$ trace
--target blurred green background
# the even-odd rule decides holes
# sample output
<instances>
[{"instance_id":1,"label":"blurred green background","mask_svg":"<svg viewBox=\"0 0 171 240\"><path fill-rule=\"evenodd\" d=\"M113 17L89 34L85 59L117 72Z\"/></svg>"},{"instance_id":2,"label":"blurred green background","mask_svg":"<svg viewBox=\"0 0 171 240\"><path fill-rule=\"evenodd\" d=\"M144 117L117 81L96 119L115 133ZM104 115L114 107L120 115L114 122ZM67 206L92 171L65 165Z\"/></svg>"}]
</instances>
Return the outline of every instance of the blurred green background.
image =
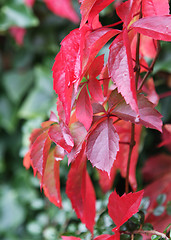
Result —
<instances>
[{"instance_id":1,"label":"blurred green background","mask_svg":"<svg viewBox=\"0 0 171 240\"><path fill-rule=\"evenodd\" d=\"M47 240L59 239L60 234L65 233L73 235L82 232L83 239L89 239L90 235L86 230L83 224L80 223L71 207L70 201L66 197L64 192L67 173L68 172L67 161L63 162L61 168L61 182L63 202L63 209L61 210L51 204L40 191L38 180L33 175L32 170L26 171L22 164L22 159L28 148L29 142L29 135L34 128L40 127L40 123L48 118L51 110L56 111L56 96L53 90L52 74L51 69L56 55L59 50L61 40L73 29L78 27L68 20L59 17L50 12L41 0L36 1L33 9L26 7L22 0L0 0L0 240L16 240L20 239L27 240L49 239ZM171 63L170 44L163 43L162 52L154 70L154 75L158 92L161 93L168 91L171 86ZM151 148L156 140L156 134L159 140L161 139L158 132L150 130L145 133L148 144L142 144L142 149L144 149L142 156L150 155ZM164 122L169 123L171 118L170 97L161 99L158 108L164 116ZM18 26L26 29L23 45L19 46L11 35L9 29L13 26ZM109 216L106 214L97 222L96 231L98 234L105 233L106 229L113 224ZM101 13L101 19L103 23L108 24L112 22L111 18L114 9L110 7ZM97 210L101 211L101 209L106 207L108 195L103 197L103 200L97 200ZM79 15L79 5L77 1L73 1L75 9ZM90 170L93 177L95 186L97 186L97 175ZM96 187L97 195L102 196L98 187ZM138 183L142 185L141 176ZM105 47L102 51L106 51Z\"/></svg>"}]
</instances>

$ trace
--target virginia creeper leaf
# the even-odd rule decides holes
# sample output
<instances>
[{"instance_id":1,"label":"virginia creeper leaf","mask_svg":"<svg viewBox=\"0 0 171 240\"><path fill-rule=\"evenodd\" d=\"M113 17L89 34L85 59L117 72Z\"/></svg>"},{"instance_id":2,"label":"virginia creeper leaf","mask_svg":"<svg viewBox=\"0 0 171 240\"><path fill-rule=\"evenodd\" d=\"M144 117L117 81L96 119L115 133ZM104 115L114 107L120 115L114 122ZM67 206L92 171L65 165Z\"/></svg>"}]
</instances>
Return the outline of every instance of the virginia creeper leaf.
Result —
<instances>
[{"instance_id":1,"label":"virginia creeper leaf","mask_svg":"<svg viewBox=\"0 0 171 240\"><path fill-rule=\"evenodd\" d=\"M92 121L93 112L90 100L87 90L86 85L82 88L82 89L77 100L76 107L76 116L79 121L85 126L86 130L90 130L89 129L91 125Z\"/></svg>"},{"instance_id":2,"label":"virginia creeper leaf","mask_svg":"<svg viewBox=\"0 0 171 240\"><path fill-rule=\"evenodd\" d=\"M60 125L56 124L52 125L49 129L49 133L48 131L49 136L53 142L60 146L68 152L72 152L71 151L74 145L74 142L70 132L69 129L65 123L61 121L59 124Z\"/></svg>"},{"instance_id":3,"label":"virginia creeper leaf","mask_svg":"<svg viewBox=\"0 0 171 240\"><path fill-rule=\"evenodd\" d=\"M103 46L108 42L111 38L120 33L120 31L116 29L104 28L100 29L98 29L91 32L88 32L86 36L85 35L85 40L83 52L82 69L82 76L84 76L87 71L92 63L94 59Z\"/></svg>"},{"instance_id":4,"label":"virginia creeper leaf","mask_svg":"<svg viewBox=\"0 0 171 240\"><path fill-rule=\"evenodd\" d=\"M111 236L113 235L106 234L102 234L104 235L101 235L95 238L94 240L118 240L120 239L117 239L115 235Z\"/></svg>"},{"instance_id":5,"label":"virginia creeper leaf","mask_svg":"<svg viewBox=\"0 0 171 240\"><path fill-rule=\"evenodd\" d=\"M119 35L113 42L110 47L109 57L108 62L109 74L113 82L116 83L118 90L122 95L127 103L128 104L130 104L131 108L138 113L137 100L136 95L135 80L134 76L132 59L131 54L130 48L129 46L128 35L126 31L124 31L124 33Z\"/></svg>"},{"instance_id":6,"label":"virginia creeper leaf","mask_svg":"<svg viewBox=\"0 0 171 240\"><path fill-rule=\"evenodd\" d=\"M132 24L131 27L132 28L136 31L140 33L148 36L154 38L152 39L167 41L171 41L171 16L169 15L165 16L154 16L142 18Z\"/></svg>"},{"instance_id":7,"label":"virginia creeper leaf","mask_svg":"<svg viewBox=\"0 0 171 240\"><path fill-rule=\"evenodd\" d=\"M57 15L68 19L76 23L80 22L79 21L79 19L73 7L72 8L72 4L71 0L44 0L44 1L46 5L51 11Z\"/></svg>"},{"instance_id":8,"label":"virginia creeper leaf","mask_svg":"<svg viewBox=\"0 0 171 240\"><path fill-rule=\"evenodd\" d=\"M169 5L168 0L163 0L162 2L159 0L143 0L142 3L142 12L144 17L148 16L161 15L169 15Z\"/></svg>"},{"instance_id":9,"label":"virginia creeper leaf","mask_svg":"<svg viewBox=\"0 0 171 240\"><path fill-rule=\"evenodd\" d=\"M113 114L122 119L126 121L130 121L133 123L139 123L143 125L148 128L158 129L156 130L161 131L162 131L162 123L161 119L162 115L155 109L153 104L150 102L148 100L144 95L140 94L139 94L137 98L138 102L139 113L139 117L138 119L136 113L132 110L130 106L123 101L116 106L112 112Z\"/></svg>"},{"instance_id":10,"label":"virginia creeper leaf","mask_svg":"<svg viewBox=\"0 0 171 240\"><path fill-rule=\"evenodd\" d=\"M35 0L25 0L25 4L29 7L32 7L34 4Z\"/></svg>"},{"instance_id":11,"label":"virginia creeper leaf","mask_svg":"<svg viewBox=\"0 0 171 240\"><path fill-rule=\"evenodd\" d=\"M83 141L85 140L87 133L87 132L83 124L79 122L73 122L75 123L71 124L70 129L72 136L74 140L74 146L71 151L67 156L68 156L68 164L70 164L74 159L75 161L75 159L81 150L82 148Z\"/></svg>"},{"instance_id":12,"label":"virginia creeper leaf","mask_svg":"<svg viewBox=\"0 0 171 240\"><path fill-rule=\"evenodd\" d=\"M81 239L76 237L70 236L61 236L62 238L62 240L81 240Z\"/></svg>"},{"instance_id":13,"label":"virginia creeper leaf","mask_svg":"<svg viewBox=\"0 0 171 240\"><path fill-rule=\"evenodd\" d=\"M120 226L124 224L128 219L132 217L132 215L133 215L138 212L138 209L142 199L144 191L142 189L141 191L134 193L125 194L120 197L115 191L110 195L108 205L108 211L110 216L116 225L116 229L115 227L114 230L118 230Z\"/></svg>"},{"instance_id":14,"label":"virginia creeper leaf","mask_svg":"<svg viewBox=\"0 0 171 240\"><path fill-rule=\"evenodd\" d=\"M54 79L53 83L53 87L55 91L58 95L59 99L62 103L65 113L66 119L66 121L67 125L69 123L71 108L71 103L72 89L72 85L70 85L69 78L66 78L65 68L65 64L64 60L62 56L62 52L59 52L56 57L55 60L55 62L52 69L53 73L53 79Z\"/></svg>"},{"instance_id":15,"label":"virginia creeper leaf","mask_svg":"<svg viewBox=\"0 0 171 240\"><path fill-rule=\"evenodd\" d=\"M30 153L30 151L28 151L25 155L23 161L23 166L27 169L29 169L31 164Z\"/></svg>"},{"instance_id":16,"label":"virginia creeper leaf","mask_svg":"<svg viewBox=\"0 0 171 240\"><path fill-rule=\"evenodd\" d=\"M88 19L90 24L91 24L96 15L100 12L115 0L83 0L81 7L82 20L81 21L80 27L81 27L85 24Z\"/></svg>"},{"instance_id":17,"label":"virginia creeper leaf","mask_svg":"<svg viewBox=\"0 0 171 240\"><path fill-rule=\"evenodd\" d=\"M88 72L89 73L89 77L88 86L91 96L94 100L98 102L102 102L103 100L103 94L100 82L98 81L96 77L99 75L102 70L104 63L104 55L102 55L96 58L95 59L91 65Z\"/></svg>"},{"instance_id":18,"label":"virginia creeper leaf","mask_svg":"<svg viewBox=\"0 0 171 240\"><path fill-rule=\"evenodd\" d=\"M46 163L46 162L50 148L51 144L51 141L49 137L48 136L48 131L46 131L41 134L41 136L40 134L34 142L31 148L30 156L32 164L33 170L35 175L37 171L43 176L44 170Z\"/></svg>"},{"instance_id":19,"label":"virginia creeper leaf","mask_svg":"<svg viewBox=\"0 0 171 240\"><path fill-rule=\"evenodd\" d=\"M91 232L93 232L94 224L95 224L94 220L95 216L95 193L89 176L86 169L86 162L85 147L85 143L84 146L79 154L73 163L72 162L71 168L69 172L68 177L66 188L66 193L69 198L71 201L72 205L76 212L78 218L82 219L81 220Z\"/></svg>"},{"instance_id":20,"label":"virginia creeper leaf","mask_svg":"<svg viewBox=\"0 0 171 240\"><path fill-rule=\"evenodd\" d=\"M56 147L53 151L52 150L47 159L43 179L43 186L44 192L46 196L50 201L58 207L61 207L61 201L60 188L59 167L60 163L59 160L62 160L64 157L64 151L61 147L57 146Z\"/></svg>"},{"instance_id":21,"label":"virginia creeper leaf","mask_svg":"<svg viewBox=\"0 0 171 240\"><path fill-rule=\"evenodd\" d=\"M119 149L119 137L113 125L112 119L107 118L103 121L97 125L97 126L89 135L87 141L87 156L90 161L94 167L95 166L97 168L107 172L109 174L116 156L117 152Z\"/></svg>"}]
</instances>

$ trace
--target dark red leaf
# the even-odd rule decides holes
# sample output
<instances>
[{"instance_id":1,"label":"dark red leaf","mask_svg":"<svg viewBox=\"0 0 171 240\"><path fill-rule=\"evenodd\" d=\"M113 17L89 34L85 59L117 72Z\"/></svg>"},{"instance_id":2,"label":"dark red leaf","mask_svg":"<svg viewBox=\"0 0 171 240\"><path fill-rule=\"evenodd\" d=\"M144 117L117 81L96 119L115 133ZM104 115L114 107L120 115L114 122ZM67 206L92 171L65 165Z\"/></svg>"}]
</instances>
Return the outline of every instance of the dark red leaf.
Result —
<instances>
[{"instance_id":1,"label":"dark red leaf","mask_svg":"<svg viewBox=\"0 0 171 240\"><path fill-rule=\"evenodd\" d=\"M48 136L48 131L44 131L41 135L40 134L34 142L31 148L30 152L30 156L32 164L33 170L35 175L37 171L43 176L44 170L46 163L50 148L51 144L51 141L49 137Z\"/></svg>"},{"instance_id":2,"label":"dark red leaf","mask_svg":"<svg viewBox=\"0 0 171 240\"><path fill-rule=\"evenodd\" d=\"M105 79L103 81L103 88L104 96L107 97L109 84L110 78L108 72L108 64L106 64L102 70L102 71L99 78L101 79Z\"/></svg>"},{"instance_id":3,"label":"dark red leaf","mask_svg":"<svg viewBox=\"0 0 171 240\"><path fill-rule=\"evenodd\" d=\"M125 194L120 197L115 191L111 194L109 198L108 209L109 214L112 219L116 225L116 228L113 229L116 230L122 225L130 218L136 213L138 212L138 209L142 199L144 191L143 190L135 193L133 193Z\"/></svg>"},{"instance_id":4,"label":"dark red leaf","mask_svg":"<svg viewBox=\"0 0 171 240\"><path fill-rule=\"evenodd\" d=\"M113 42L110 48L108 63L109 74L113 82L116 83L118 90L122 95L127 103L128 104L130 104L131 108L138 113L137 100L136 95L135 80L134 76L132 59L131 54L128 38L128 35L126 31L124 31L124 34L119 35Z\"/></svg>"},{"instance_id":5,"label":"dark red leaf","mask_svg":"<svg viewBox=\"0 0 171 240\"><path fill-rule=\"evenodd\" d=\"M71 151L74 145L74 142L70 132L69 129L65 123L61 121L59 124L60 125L56 124L52 125L49 129L49 133L48 131L49 136L53 142L60 146L68 152L72 152Z\"/></svg>"},{"instance_id":6,"label":"dark red leaf","mask_svg":"<svg viewBox=\"0 0 171 240\"><path fill-rule=\"evenodd\" d=\"M58 162L64 158L64 151L61 147L57 146L56 146L55 150L51 151L51 152L48 157L47 160L44 173L42 185L43 185L44 192L46 196L50 201L58 207L60 207L62 206L61 202L60 187L60 179L59 170L60 162Z\"/></svg>"},{"instance_id":7,"label":"dark red leaf","mask_svg":"<svg viewBox=\"0 0 171 240\"><path fill-rule=\"evenodd\" d=\"M169 151L171 151L171 124L165 124L163 127L162 142L157 146L159 147L166 146Z\"/></svg>"},{"instance_id":8,"label":"dark red leaf","mask_svg":"<svg viewBox=\"0 0 171 240\"><path fill-rule=\"evenodd\" d=\"M89 129L91 125L92 121L93 112L90 100L87 90L86 85L82 88L82 89L77 100L76 107L76 116L79 121L85 126L86 130L90 130Z\"/></svg>"},{"instance_id":9,"label":"dark red leaf","mask_svg":"<svg viewBox=\"0 0 171 240\"><path fill-rule=\"evenodd\" d=\"M139 94L137 97L138 103L139 112L139 116L137 119L137 114L132 110L130 106L123 101L116 106L112 112L113 114L122 119L126 121L130 121L133 123L139 123L143 125L147 128L151 128L156 129L160 131L162 131L162 123L161 119L162 115L155 109L153 104L150 102L148 100L143 94Z\"/></svg>"},{"instance_id":10,"label":"dark red leaf","mask_svg":"<svg viewBox=\"0 0 171 240\"><path fill-rule=\"evenodd\" d=\"M66 193L70 200L71 200L72 206L75 210L78 218L82 219L81 220L92 233L94 231L93 230L95 222L95 194L94 189L89 176L86 169L86 162L85 147L85 143L81 151L73 163L72 162L71 168L69 172L68 177L66 188Z\"/></svg>"},{"instance_id":11,"label":"dark red leaf","mask_svg":"<svg viewBox=\"0 0 171 240\"><path fill-rule=\"evenodd\" d=\"M169 5L168 0L162 0L164 1L158 0L143 0L142 3L142 10L143 16L147 16L162 15L169 15Z\"/></svg>"},{"instance_id":12,"label":"dark red leaf","mask_svg":"<svg viewBox=\"0 0 171 240\"><path fill-rule=\"evenodd\" d=\"M44 0L44 1L49 9L54 13L55 13L55 14L68 19L76 23L80 22L79 21L79 19L73 7L72 6L72 1L70 0Z\"/></svg>"},{"instance_id":13,"label":"dark red leaf","mask_svg":"<svg viewBox=\"0 0 171 240\"><path fill-rule=\"evenodd\" d=\"M147 17L140 19L132 24L131 27L132 28L136 31L140 33L153 38L153 39L167 41L171 41L171 16L169 15L165 16L155 16Z\"/></svg>"},{"instance_id":14,"label":"dark red leaf","mask_svg":"<svg viewBox=\"0 0 171 240\"><path fill-rule=\"evenodd\" d=\"M90 161L91 161L92 165L101 170L105 171L109 174L112 167L113 163L116 158L117 151L119 150L119 137L113 125L113 123L112 119L107 118L98 124L94 130L89 134L87 141L87 156Z\"/></svg>"}]
</instances>

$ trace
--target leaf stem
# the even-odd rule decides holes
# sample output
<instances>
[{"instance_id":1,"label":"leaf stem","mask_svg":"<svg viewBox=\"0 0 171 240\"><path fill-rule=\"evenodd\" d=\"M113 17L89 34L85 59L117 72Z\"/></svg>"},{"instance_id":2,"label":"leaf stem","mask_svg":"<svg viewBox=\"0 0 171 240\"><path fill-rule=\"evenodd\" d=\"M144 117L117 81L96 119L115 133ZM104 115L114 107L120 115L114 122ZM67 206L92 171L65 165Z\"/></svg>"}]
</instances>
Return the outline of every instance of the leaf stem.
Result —
<instances>
[{"instance_id":1,"label":"leaf stem","mask_svg":"<svg viewBox=\"0 0 171 240\"><path fill-rule=\"evenodd\" d=\"M153 70L155 64L159 55L161 47L160 46L160 41L157 41L157 52L155 57L152 62L148 71L145 75L144 78L143 78L141 83L139 87L139 90L142 88L145 82L149 76L150 74Z\"/></svg>"},{"instance_id":2,"label":"leaf stem","mask_svg":"<svg viewBox=\"0 0 171 240\"><path fill-rule=\"evenodd\" d=\"M159 232L155 230L136 230L132 233L136 234L140 234L153 235L161 236L163 238L167 240L169 240L169 238L163 233Z\"/></svg>"},{"instance_id":3,"label":"leaf stem","mask_svg":"<svg viewBox=\"0 0 171 240\"><path fill-rule=\"evenodd\" d=\"M127 195L129 191L129 173L131 160L131 156L132 154L133 148L135 145L136 144L135 141L134 136L135 138L135 125L136 124L132 123L131 130L131 139L130 144L128 157L127 168L126 176L125 191Z\"/></svg>"}]
</instances>

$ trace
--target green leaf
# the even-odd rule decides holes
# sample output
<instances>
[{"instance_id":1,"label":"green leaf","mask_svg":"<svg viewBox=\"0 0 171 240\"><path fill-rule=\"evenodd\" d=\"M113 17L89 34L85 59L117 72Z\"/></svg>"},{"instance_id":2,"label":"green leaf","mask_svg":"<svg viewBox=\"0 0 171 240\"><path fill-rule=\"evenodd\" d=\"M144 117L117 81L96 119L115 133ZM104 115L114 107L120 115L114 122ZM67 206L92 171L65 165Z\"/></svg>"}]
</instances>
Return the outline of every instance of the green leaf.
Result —
<instances>
[{"instance_id":1,"label":"green leaf","mask_svg":"<svg viewBox=\"0 0 171 240\"><path fill-rule=\"evenodd\" d=\"M141 202L140 207L141 210L147 210L148 206L149 208L150 202L149 197L144 197Z\"/></svg>"},{"instance_id":2,"label":"green leaf","mask_svg":"<svg viewBox=\"0 0 171 240\"><path fill-rule=\"evenodd\" d=\"M157 240L161 238L161 236L153 235L151 236L151 240Z\"/></svg>"},{"instance_id":3,"label":"green leaf","mask_svg":"<svg viewBox=\"0 0 171 240\"><path fill-rule=\"evenodd\" d=\"M160 205L162 205L165 201L167 197L166 194L161 194L159 195L158 195L157 199L157 203Z\"/></svg>"},{"instance_id":4,"label":"green leaf","mask_svg":"<svg viewBox=\"0 0 171 240\"><path fill-rule=\"evenodd\" d=\"M163 206L159 206L154 209L153 214L156 216L158 216L162 215L165 210L165 207Z\"/></svg>"},{"instance_id":5,"label":"green leaf","mask_svg":"<svg viewBox=\"0 0 171 240\"><path fill-rule=\"evenodd\" d=\"M3 86L4 84L5 89L10 100L11 100L16 103L19 103L22 99L24 95L28 90L32 82L33 78L33 76L32 71L23 72L15 71L10 71L4 75L3 82Z\"/></svg>"},{"instance_id":6,"label":"green leaf","mask_svg":"<svg viewBox=\"0 0 171 240\"><path fill-rule=\"evenodd\" d=\"M167 203L166 210L168 215L171 215L171 201L168 201Z\"/></svg>"},{"instance_id":7,"label":"green leaf","mask_svg":"<svg viewBox=\"0 0 171 240\"><path fill-rule=\"evenodd\" d=\"M2 7L0 16L0 20L3 22L0 22L0 28L1 30L5 30L5 28L12 26L16 26L24 28L33 26L37 26L39 22L38 20L33 14L32 10L23 3L23 4L18 3L18 4L14 2L15 3L8 4ZM5 23L6 21L6 25Z\"/></svg>"},{"instance_id":8,"label":"green leaf","mask_svg":"<svg viewBox=\"0 0 171 240\"><path fill-rule=\"evenodd\" d=\"M149 223L145 223L142 228L144 230L153 230L153 226Z\"/></svg>"},{"instance_id":9,"label":"green leaf","mask_svg":"<svg viewBox=\"0 0 171 240\"><path fill-rule=\"evenodd\" d=\"M167 231L170 227L171 229L171 222L165 229L163 232L163 233L167 234Z\"/></svg>"}]
</instances>

